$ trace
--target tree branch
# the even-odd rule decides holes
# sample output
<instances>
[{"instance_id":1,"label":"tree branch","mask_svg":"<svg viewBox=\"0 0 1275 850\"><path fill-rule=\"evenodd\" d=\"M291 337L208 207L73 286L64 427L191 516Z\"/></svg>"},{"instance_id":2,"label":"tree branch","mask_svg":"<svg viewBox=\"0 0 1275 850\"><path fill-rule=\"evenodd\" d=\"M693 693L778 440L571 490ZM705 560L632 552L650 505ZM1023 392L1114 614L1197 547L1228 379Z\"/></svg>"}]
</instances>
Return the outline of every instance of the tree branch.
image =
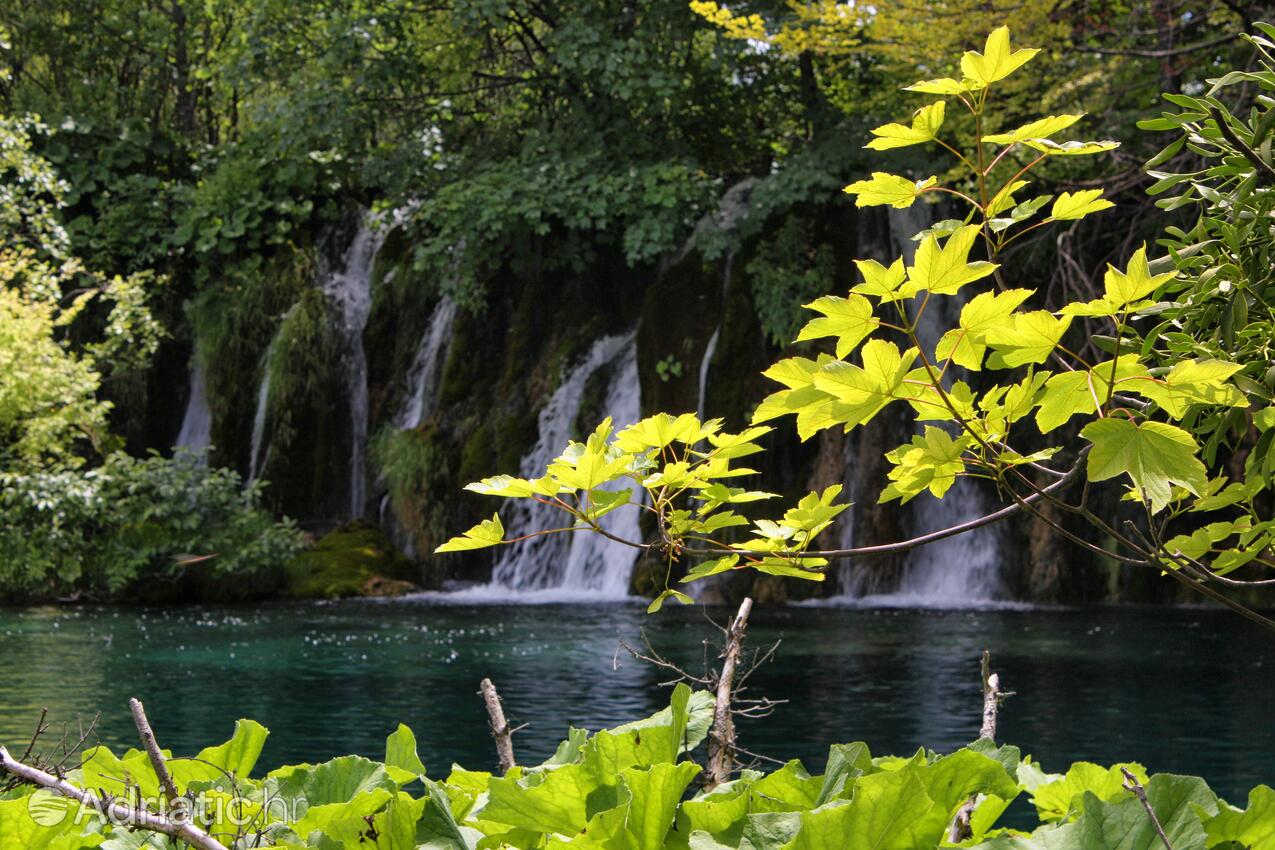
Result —
<instances>
[{"instance_id":1,"label":"tree branch","mask_svg":"<svg viewBox=\"0 0 1275 850\"><path fill-rule=\"evenodd\" d=\"M741 604L735 618L727 631L725 646L722 653L723 663L716 690L713 724L709 739L709 762L706 773L705 787L709 790L729 780L734 768L736 747L733 714L731 707L736 669L741 655L742 645L753 603L751 598L746 597Z\"/></svg>"},{"instance_id":2,"label":"tree branch","mask_svg":"<svg viewBox=\"0 0 1275 850\"><path fill-rule=\"evenodd\" d=\"M199 850L228 850L224 845L188 821L176 822L166 817L79 789L66 781L43 771L14 760L4 747L0 745L0 768L26 782L77 802L102 814L115 823L127 825L166 835L184 842Z\"/></svg>"},{"instance_id":3,"label":"tree branch","mask_svg":"<svg viewBox=\"0 0 1275 850\"><path fill-rule=\"evenodd\" d=\"M165 758L159 747L145 712L143 704L137 698L130 698L129 705L135 725L144 748L147 753L169 806L176 810L180 805L181 796L168 770Z\"/></svg>"},{"instance_id":4,"label":"tree branch","mask_svg":"<svg viewBox=\"0 0 1275 850\"><path fill-rule=\"evenodd\" d=\"M1267 183L1275 184L1275 167L1269 164L1251 147L1243 141L1229 124L1220 110L1215 107L1210 107L1209 112L1224 137L1252 163Z\"/></svg>"},{"instance_id":5,"label":"tree branch","mask_svg":"<svg viewBox=\"0 0 1275 850\"><path fill-rule=\"evenodd\" d=\"M487 677L480 682L480 691L486 705L492 735L495 740L501 773L506 774L515 764L515 760L512 739L513 731L510 727L505 716L500 698L492 681Z\"/></svg>"},{"instance_id":6,"label":"tree branch","mask_svg":"<svg viewBox=\"0 0 1275 850\"><path fill-rule=\"evenodd\" d=\"M1126 767L1121 767L1121 771L1125 779L1124 788L1134 794L1140 801L1147 813L1157 834L1167 850L1174 850L1153 808L1149 802L1144 788L1134 775Z\"/></svg>"}]
</instances>

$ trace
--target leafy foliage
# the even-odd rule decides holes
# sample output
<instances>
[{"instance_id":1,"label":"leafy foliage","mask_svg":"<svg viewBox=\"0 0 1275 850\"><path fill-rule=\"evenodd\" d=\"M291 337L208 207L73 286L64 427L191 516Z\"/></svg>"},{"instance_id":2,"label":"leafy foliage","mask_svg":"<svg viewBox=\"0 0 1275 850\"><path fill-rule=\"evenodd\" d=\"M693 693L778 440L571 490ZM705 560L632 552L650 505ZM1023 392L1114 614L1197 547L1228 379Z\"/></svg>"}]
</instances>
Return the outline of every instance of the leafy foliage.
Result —
<instances>
[{"instance_id":1,"label":"leafy foliage","mask_svg":"<svg viewBox=\"0 0 1275 850\"><path fill-rule=\"evenodd\" d=\"M470 488L489 495L537 499L564 510L573 524L557 531L601 530L596 518L631 501L654 513L660 536L654 544L671 563L687 552L717 556L687 573L687 581L746 565L771 574L821 578L826 556L810 544L846 506L833 504L838 488L811 494L777 520L755 519L744 542L726 542L717 533L751 522L725 506L771 496L734 489L724 479L750 473L730 461L757 451L768 420L792 415L802 440L834 426L849 433L897 403L911 407L923 433L886 455L893 467L881 500L908 500L926 490L941 498L962 475L992 479L1014 507L1036 514L1032 502L1043 497L1086 518L1111 539L1116 557L1162 569L1186 570L1190 586L1247 562L1266 562L1269 524L1252 514L1230 530L1242 534L1243 557L1231 551L1211 563L1161 543L1168 521L1211 508L1229 482L1215 455L1221 422L1242 424L1245 407L1264 421L1269 393L1249 392L1236 375L1266 367L1265 348L1245 351L1194 343L1196 334L1172 329L1191 309L1165 300L1183 287L1167 261L1150 262L1144 246L1122 268L1107 267L1102 297L1049 310L1030 307L1035 289L1013 287L997 256L1021 236L1056 222L1073 222L1111 207L1099 190L1039 195L1031 186L1037 170L1057 159L1101 154L1118 146L1113 141L1059 141L1052 137L1076 124L1081 115L1047 116L1002 133L985 133L998 87L1039 52L1013 46L1006 26L990 32L982 51L967 51L959 61L961 76L920 81L908 90L941 97L918 109L909 124L891 123L873 130L875 150L935 144L957 159L951 183L881 172L845 187L859 206L909 207L925 196L944 192L964 204L966 215L922 231L912 264L858 261L864 280L846 296L828 295L806 305L819 315L798 332L797 341L832 339L834 355L786 358L763 373L782 386L755 409L752 427L739 435L719 434L720 423L660 414L614 434L608 420L583 444L571 444L540 479L490 478ZM1039 472L1064 484L1082 472L1092 484L1117 478L1129 499L1142 505L1142 527L1117 531L1086 506L1059 501L1037 482ZM971 293L954 328L940 328L937 345L923 340L919 330L939 300ZM1264 165L1257 154L1234 158L1212 177L1245 186L1237 201L1267 197L1242 171ZM974 123L973 148L965 153L943 139L949 104L964 110ZM507 543L497 516L439 550ZM1076 334L1103 338L1109 359L1086 359L1066 342ZM1266 488L1260 469L1250 468L1232 505ZM1265 250L1271 242L1267 217L1250 216L1251 241ZM1208 273L1210 287L1228 283L1228 301L1247 305L1248 289L1236 302L1230 274ZM1201 101L1195 114L1163 120L1175 127L1219 106ZM1240 250L1240 232L1215 215L1212 227L1228 229L1232 250ZM1198 182L1192 185L1204 200L1225 204L1219 192ZM599 490L600 484L628 478L641 489ZM1085 420L1076 442L1061 428L1078 415ZM1047 467L1051 457L1073 455L1071 467ZM959 370L988 373L976 387ZM1156 348L1160 339L1180 341L1171 352ZM1153 316L1160 323L1150 335L1141 330ZM1209 533L1210 544L1227 536Z\"/></svg>"},{"instance_id":2,"label":"leafy foliage","mask_svg":"<svg viewBox=\"0 0 1275 850\"><path fill-rule=\"evenodd\" d=\"M6 554L0 567L0 599L47 598L81 595L102 600L121 597L162 599L174 595L182 580L199 589L201 596L231 598L268 593L278 579L280 565L300 549L300 535L290 522L277 523L259 508L260 484L244 485L234 471L206 467L197 458L183 454L172 460L155 456L140 460L115 452L92 470L0 472L0 550Z\"/></svg>"},{"instance_id":3,"label":"leafy foliage","mask_svg":"<svg viewBox=\"0 0 1275 850\"><path fill-rule=\"evenodd\" d=\"M985 850L1154 850L1161 841L1143 804L1127 785L1124 770L1139 784L1173 848L1204 850L1232 841L1259 849L1275 825L1275 790L1255 787L1244 810L1219 799L1202 779L1168 774L1149 775L1137 763L1100 767L1081 761L1062 774L1049 774L1017 748L982 740L944 756L922 749L909 757L873 757L863 742L831 746L824 775L812 775L796 760L767 773L744 769L735 780L707 790L694 787L700 768L692 759L707 732L713 706L712 695L678 685L669 707L643 720L591 734L573 728L553 757L538 766L515 766L504 776L452 766L444 779L429 778L410 729L401 725L387 737L383 762L350 755L319 764L291 765L252 777L268 733L261 725L241 719L231 740L189 759L168 757L177 789L194 797L194 821L230 846L415 850L422 848L535 850L564 847L652 850L687 848L771 850L927 850L944 846L955 813L972 798L971 836L960 845ZM80 822L62 815L59 798L27 788L0 800L0 836L22 836L29 847L136 847L141 838L91 812ZM103 746L90 750L73 781L85 788L107 787L123 775L141 798L158 799L160 786L145 752L131 749L119 757ZM997 826L1009 804L1025 794L1041 824L1031 832ZM46 826L37 826L30 813L38 809Z\"/></svg>"}]
</instances>

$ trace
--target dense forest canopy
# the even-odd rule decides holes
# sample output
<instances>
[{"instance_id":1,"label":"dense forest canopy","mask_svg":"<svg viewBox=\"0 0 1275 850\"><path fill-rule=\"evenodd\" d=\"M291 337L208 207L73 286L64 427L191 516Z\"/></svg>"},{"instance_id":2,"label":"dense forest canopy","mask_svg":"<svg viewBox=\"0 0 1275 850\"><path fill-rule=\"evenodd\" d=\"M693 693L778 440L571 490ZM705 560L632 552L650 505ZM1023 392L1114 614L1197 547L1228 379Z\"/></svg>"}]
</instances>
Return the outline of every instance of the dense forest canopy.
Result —
<instances>
[{"instance_id":1,"label":"dense forest canopy","mask_svg":"<svg viewBox=\"0 0 1275 850\"><path fill-rule=\"evenodd\" d=\"M536 414L597 335L637 330L642 414L705 405L742 426L768 390L756 374L789 347L805 321L800 305L856 283L852 260L883 224L853 209L840 189L874 169L867 131L917 107L907 83L960 72L960 57L1001 21L1040 52L1031 72L1004 80L991 127L951 110L944 129L955 147L1046 114L1085 114L1077 131L1122 143L1104 158L1053 158L1034 177L1049 194L1104 187L1121 225L1076 220L1055 238L1031 233L1003 253L1052 307L1101 295L1103 268L1164 231L1143 167L1165 140L1134 125L1159 111L1159 91L1203 93L1208 80L1259 61L1245 34L1264 13L1255 4L1147 2L804 4L517 2L444 3L106 2L58 1L1 7L9 314L15 317L10 358L54 347L7 380L5 462L10 510L39 529L47 507L29 495L49 489L77 521L54 532L16 532L31 567L9 568L12 595L85 592L83 542L103 532L148 540L144 557L93 557L115 592L149 569L172 575L172 556L221 552L235 535L202 539L162 518L140 532L74 495L82 475L125 483L134 475L168 476L222 528L270 529L265 510L315 525L365 516L393 526L404 549L425 554L485 509L480 498L453 499L459 484L516 466L536 441ZM485 352L446 360L426 414L404 429L395 408L412 373L415 337L428 332L444 301L460 309L445 352ZM373 209L389 236L370 237L368 305L315 284L343 263L361 209ZM169 456L197 377L207 397L209 468L127 463L151 450ZM802 492L836 444L781 452L772 463L785 493ZM218 558L211 569L256 576L250 586L274 589L283 577L260 557ZM865 506L849 523L882 541L905 530L890 512ZM217 496L216 466L252 481L238 507ZM884 482L886 450L858 444L860 479ZM899 149L896 171L923 176L933 160L921 146ZM276 560L301 544L287 523L259 548ZM1046 594L1086 597L1095 576L1068 584L1051 571ZM489 560L429 568L446 576L483 575ZM358 340L363 399L349 384L350 339ZM584 437L588 425L589 384L567 437ZM1252 85L1227 90L1237 112L1255 93ZM362 420L335 413L361 404Z\"/></svg>"}]
</instances>

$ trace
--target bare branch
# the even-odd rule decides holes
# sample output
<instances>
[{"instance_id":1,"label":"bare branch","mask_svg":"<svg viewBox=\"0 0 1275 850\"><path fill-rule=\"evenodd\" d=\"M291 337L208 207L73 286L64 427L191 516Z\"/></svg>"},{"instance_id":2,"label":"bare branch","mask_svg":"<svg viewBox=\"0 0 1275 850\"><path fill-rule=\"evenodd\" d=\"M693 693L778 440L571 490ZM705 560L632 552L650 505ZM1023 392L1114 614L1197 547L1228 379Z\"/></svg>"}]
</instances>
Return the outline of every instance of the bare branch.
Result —
<instances>
[{"instance_id":1,"label":"bare branch","mask_svg":"<svg viewBox=\"0 0 1275 850\"><path fill-rule=\"evenodd\" d=\"M39 769L14 760L4 747L0 745L0 768L23 781L80 803L101 813L114 822L162 834L185 842L198 850L228 850L224 845L188 821L177 821L119 801L95 795L72 785L68 782Z\"/></svg>"},{"instance_id":2,"label":"bare branch","mask_svg":"<svg viewBox=\"0 0 1275 850\"><path fill-rule=\"evenodd\" d=\"M999 675L990 671L990 653L984 649L981 661L981 676L983 691L983 707L980 737L995 741L999 704L1006 695L1000 690ZM949 843L958 843L972 837L971 819L978 802L978 795L972 795L958 810L949 828L948 839Z\"/></svg>"},{"instance_id":3,"label":"bare branch","mask_svg":"<svg viewBox=\"0 0 1275 850\"><path fill-rule=\"evenodd\" d=\"M480 691L486 705L492 734L495 739L501 773L507 773L515 764L512 737L513 732L506 719L500 698L492 681L485 677L480 684Z\"/></svg>"},{"instance_id":4,"label":"bare branch","mask_svg":"<svg viewBox=\"0 0 1275 850\"><path fill-rule=\"evenodd\" d=\"M1149 802L1147 795L1143 786L1129 770L1122 766L1121 771L1125 779L1124 788L1134 794L1139 800L1146 811L1152 823L1157 834L1167 850L1174 850L1153 808Z\"/></svg>"},{"instance_id":5,"label":"bare branch","mask_svg":"<svg viewBox=\"0 0 1275 850\"><path fill-rule=\"evenodd\" d=\"M175 809L180 805L181 796L177 789L166 764L165 758L158 745L142 704L137 698L131 698L128 703L143 746L147 753L169 806Z\"/></svg>"},{"instance_id":6,"label":"bare branch","mask_svg":"<svg viewBox=\"0 0 1275 850\"><path fill-rule=\"evenodd\" d=\"M727 632L726 644L722 653L723 663L717 684L713 724L709 738L709 762L706 774L706 787L710 789L729 780L735 765L735 731L731 704L733 693L736 667L740 658L742 645L753 603L752 599L746 597L741 604L735 618Z\"/></svg>"}]
</instances>

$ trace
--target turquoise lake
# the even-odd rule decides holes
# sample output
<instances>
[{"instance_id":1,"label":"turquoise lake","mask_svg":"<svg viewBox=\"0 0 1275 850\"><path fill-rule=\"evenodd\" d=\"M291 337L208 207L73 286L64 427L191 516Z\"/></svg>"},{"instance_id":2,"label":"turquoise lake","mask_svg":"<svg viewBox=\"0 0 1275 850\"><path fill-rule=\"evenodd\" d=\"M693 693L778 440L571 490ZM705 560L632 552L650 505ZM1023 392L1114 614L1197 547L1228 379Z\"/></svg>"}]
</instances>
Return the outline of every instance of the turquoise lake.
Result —
<instances>
[{"instance_id":1,"label":"turquoise lake","mask_svg":"<svg viewBox=\"0 0 1275 850\"><path fill-rule=\"evenodd\" d=\"M715 636L708 617L725 620L729 611L671 607L650 617L639 604L481 605L416 600L164 610L93 608L0 609L0 744L24 746L42 706L57 725L102 712L98 728L102 743L122 748L137 744L125 701L132 695L144 700L162 745L187 755L229 736L235 718L252 716L273 730L263 757L263 767L353 753L380 757L385 736L401 721L414 728L431 775L444 775L452 762L486 770L495 760L477 685L485 675L497 682L512 722L530 724L514 739L520 761L542 761L571 724L596 729L640 717L662 706L664 673L616 651L621 638L635 644L643 631L660 653L691 670L703 669L705 639ZM1234 615L1206 609L922 610L758 606L747 641L754 650L781 641L773 660L750 679L750 695L789 700L765 720L741 724L741 746L774 759L802 758L812 770L821 769L828 743L864 740L876 754L909 754L922 744L943 752L976 736L981 702L977 659L987 646L1005 688L1016 693L1002 708L999 736L1055 770L1074 760L1139 760L1151 770L1201 774L1222 794L1241 803L1249 786L1275 779L1275 638Z\"/></svg>"}]
</instances>

